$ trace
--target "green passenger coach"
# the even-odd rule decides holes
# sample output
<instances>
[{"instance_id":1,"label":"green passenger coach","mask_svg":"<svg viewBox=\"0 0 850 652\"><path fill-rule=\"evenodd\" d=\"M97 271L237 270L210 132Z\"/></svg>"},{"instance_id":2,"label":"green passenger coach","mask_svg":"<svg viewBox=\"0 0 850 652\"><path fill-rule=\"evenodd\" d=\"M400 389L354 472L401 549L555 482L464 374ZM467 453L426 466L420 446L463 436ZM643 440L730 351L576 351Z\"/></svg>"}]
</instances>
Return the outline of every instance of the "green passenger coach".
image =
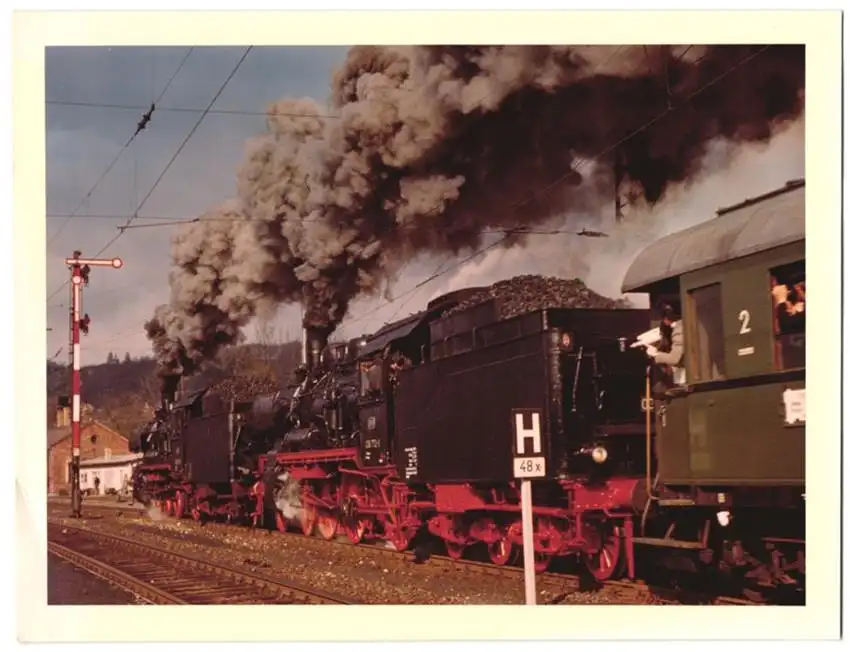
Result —
<instances>
[{"instance_id":1,"label":"green passenger coach","mask_svg":"<svg viewBox=\"0 0 850 652\"><path fill-rule=\"evenodd\" d=\"M684 510L698 514L712 508L722 526L731 524L723 538L758 539L757 545L769 553L792 544L804 545L805 453L805 181L795 180L776 190L717 211L714 218L661 239L639 254L626 274L622 287L623 292L648 294L652 304L669 304L682 320L684 372L652 401L655 421L653 481L639 498L645 512L657 517L669 513L668 523L681 523ZM707 529L696 528L697 542L680 540L667 528L662 536L636 537L636 543L674 547L707 547L709 535ZM789 561L802 565L802 552L794 552Z\"/></svg>"}]
</instances>

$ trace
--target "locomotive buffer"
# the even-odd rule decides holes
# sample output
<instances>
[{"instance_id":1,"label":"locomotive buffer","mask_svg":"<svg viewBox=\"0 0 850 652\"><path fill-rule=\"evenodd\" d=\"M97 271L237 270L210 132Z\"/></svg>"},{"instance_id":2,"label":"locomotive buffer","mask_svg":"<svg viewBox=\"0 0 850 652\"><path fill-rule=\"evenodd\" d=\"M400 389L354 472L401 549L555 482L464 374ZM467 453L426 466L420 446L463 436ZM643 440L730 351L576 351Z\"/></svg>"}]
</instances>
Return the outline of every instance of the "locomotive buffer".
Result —
<instances>
[{"instance_id":1,"label":"locomotive buffer","mask_svg":"<svg viewBox=\"0 0 850 652\"><path fill-rule=\"evenodd\" d=\"M527 605L536 605L536 582L534 562L534 535L531 479L545 477L546 471L546 460L542 450L541 411L529 409L517 409L512 412L514 437L513 448L513 477L521 482L521 512L523 547L523 558L526 601Z\"/></svg>"}]
</instances>

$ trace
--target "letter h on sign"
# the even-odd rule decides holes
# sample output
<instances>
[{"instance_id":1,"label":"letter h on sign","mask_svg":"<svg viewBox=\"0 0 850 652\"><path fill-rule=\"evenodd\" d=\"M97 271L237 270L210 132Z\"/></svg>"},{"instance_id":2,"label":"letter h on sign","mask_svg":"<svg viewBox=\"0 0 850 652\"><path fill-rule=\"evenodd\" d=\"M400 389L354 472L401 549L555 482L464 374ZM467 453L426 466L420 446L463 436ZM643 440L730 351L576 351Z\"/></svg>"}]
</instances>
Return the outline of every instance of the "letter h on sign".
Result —
<instances>
[{"instance_id":1,"label":"letter h on sign","mask_svg":"<svg viewBox=\"0 0 850 652\"><path fill-rule=\"evenodd\" d=\"M514 412L515 424L516 450L516 455L521 456L526 455L526 442L531 439L532 445L532 450L527 454L538 455L542 452L540 421L540 413L536 411L520 411L518 410ZM528 417L530 428L525 428L526 417Z\"/></svg>"},{"instance_id":2,"label":"letter h on sign","mask_svg":"<svg viewBox=\"0 0 850 652\"><path fill-rule=\"evenodd\" d=\"M513 466L514 470L514 477L521 478L544 477L546 472L546 462L542 447L541 411L537 410L524 409L522 410L513 410L514 450Z\"/></svg>"}]
</instances>

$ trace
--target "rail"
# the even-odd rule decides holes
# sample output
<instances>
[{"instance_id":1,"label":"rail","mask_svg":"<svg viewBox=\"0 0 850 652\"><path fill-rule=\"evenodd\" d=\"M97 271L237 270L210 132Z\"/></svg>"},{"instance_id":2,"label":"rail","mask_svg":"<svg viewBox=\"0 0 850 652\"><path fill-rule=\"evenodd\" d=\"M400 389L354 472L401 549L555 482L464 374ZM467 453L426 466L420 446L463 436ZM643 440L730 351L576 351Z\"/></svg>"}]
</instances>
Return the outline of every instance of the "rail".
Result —
<instances>
[{"instance_id":1,"label":"rail","mask_svg":"<svg viewBox=\"0 0 850 652\"><path fill-rule=\"evenodd\" d=\"M67 524L48 518L48 546L49 551L155 604L357 604L345 598L291 582L285 582L254 573L250 573L189 555L159 548L123 537Z\"/></svg>"}]
</instances>

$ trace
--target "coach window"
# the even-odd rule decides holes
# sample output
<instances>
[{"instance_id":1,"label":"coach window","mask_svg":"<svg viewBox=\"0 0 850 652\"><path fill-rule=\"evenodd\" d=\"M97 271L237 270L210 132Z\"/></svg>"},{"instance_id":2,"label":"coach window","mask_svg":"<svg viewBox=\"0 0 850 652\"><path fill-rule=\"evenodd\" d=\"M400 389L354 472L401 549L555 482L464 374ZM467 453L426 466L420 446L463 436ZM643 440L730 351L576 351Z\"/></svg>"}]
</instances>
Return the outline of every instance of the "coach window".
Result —
<instances>
[{"instance_id":1,"label":"coach window","mask_svg":"<svg viewBox=\"0 0 850 652\"><path fill-rule=\"evenodd\" d=\"M772 297L775 352L775 363L778 370L805 367L805 260L771 269L771 293Z\"/></svg>"},{"instance_id":2,"label":"coach window","mask_svg":"<svg viewBox=\"0 0 850 652\"><path fill-rule=\"evenodd\" d=\"M690 352L691 369L694 381L710 381L725 378L725 355L721 287L719 283L689 291L690 315L685 317L687 330L685 345Z\"/></svg>"}]
</instances>

